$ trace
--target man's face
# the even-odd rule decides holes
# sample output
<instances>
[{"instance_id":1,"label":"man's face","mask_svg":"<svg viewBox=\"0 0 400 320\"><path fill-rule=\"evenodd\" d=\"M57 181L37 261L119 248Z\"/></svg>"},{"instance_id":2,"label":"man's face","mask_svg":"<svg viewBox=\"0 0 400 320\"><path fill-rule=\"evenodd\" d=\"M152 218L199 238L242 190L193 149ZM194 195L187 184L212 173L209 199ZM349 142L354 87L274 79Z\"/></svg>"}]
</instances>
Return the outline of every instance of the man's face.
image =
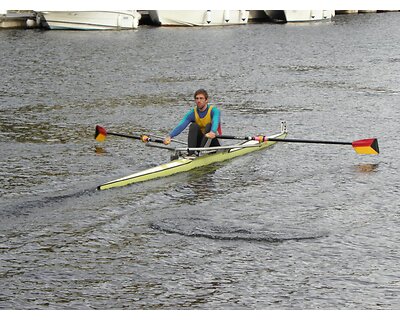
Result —
<instances>
[{"instance_id":1,"label":"man's face","mask_svg":"<svg viewBox=\"0 0 400 320\"><path fill-rule=\"evenodd\" d=\"M208 101L203 94L198 94L197 96L196 94L195 100L197 107L201 110L203 110L207 105Z\"/></svg>"}]
</instances>

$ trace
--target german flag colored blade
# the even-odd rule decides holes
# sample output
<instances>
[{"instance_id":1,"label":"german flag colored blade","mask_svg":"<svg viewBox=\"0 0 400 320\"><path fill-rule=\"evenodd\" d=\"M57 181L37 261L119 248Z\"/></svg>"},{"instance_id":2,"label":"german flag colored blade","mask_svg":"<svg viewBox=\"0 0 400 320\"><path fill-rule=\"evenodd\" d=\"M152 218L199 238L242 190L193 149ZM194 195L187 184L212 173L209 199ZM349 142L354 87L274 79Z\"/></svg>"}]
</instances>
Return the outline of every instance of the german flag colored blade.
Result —
<instances>
[{"instance_id":1,"label":"german flag colored blade","mask_svg":"<svg viewBox=\"0 0 400 320\"><path fill-rule=\"evenodd\" d=\"M376 138L370 138L372 139L367 139L359 140L352 142L352 145L355 151L359 154L379 154L379 150L378 141Z\"/></svg>"},{"instance_id":2,"label":"german flag colored blade","mask_svg":"<svg viewBox=\"0 0 400 320\"><path fill-rule=\"evenodd\" d=\"M107 133L106 129L98 125L96 125L95 135L95 139L100 142L106 141L105 140Z\"/></svg>"}]
</instances>

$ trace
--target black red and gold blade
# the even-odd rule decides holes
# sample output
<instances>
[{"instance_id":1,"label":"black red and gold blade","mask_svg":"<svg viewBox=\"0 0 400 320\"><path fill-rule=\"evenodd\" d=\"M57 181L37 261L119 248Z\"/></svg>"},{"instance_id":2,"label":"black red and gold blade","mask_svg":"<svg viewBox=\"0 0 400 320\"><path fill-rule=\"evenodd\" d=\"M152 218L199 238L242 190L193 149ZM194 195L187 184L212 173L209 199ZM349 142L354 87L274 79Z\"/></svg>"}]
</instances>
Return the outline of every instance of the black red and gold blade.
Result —
<instances>
[{"instance_id":1,"label":"black red and gold blade","mask_svg":"<svg viewBox=\"0 0 400 320\"><path fill-rule=\"evenodd\" d=\"M372 138L368 139L358 140L351 143L355 151L359 154L379 154L379 150L378 141L376 138Z\"/></svg>"},{"instance_id":2,"label":"black red and gold blade","mask_svg":"<svg viewBox=\"0 0 400 320\"><path fill-rule=\"evenodd\" d=\"M102 142L106 139L107 133L106 129L98 125L96 125L95 134L95 139L100 142Z\"/></svg>"}]
</instances>

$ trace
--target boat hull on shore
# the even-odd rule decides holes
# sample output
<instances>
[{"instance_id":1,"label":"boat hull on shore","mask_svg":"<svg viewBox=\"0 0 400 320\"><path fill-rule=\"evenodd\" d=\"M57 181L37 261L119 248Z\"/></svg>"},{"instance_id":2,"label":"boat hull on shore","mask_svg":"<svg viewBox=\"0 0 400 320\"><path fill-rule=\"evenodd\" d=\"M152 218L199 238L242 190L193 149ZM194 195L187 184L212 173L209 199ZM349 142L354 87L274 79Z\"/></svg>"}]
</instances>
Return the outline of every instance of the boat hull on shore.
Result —
<instances>
[{"instance_id":1,"label":"boat hull on shore","mask_svg":"<svg viewBox=\"0 0 400 320\"><path fill-rule=\"evenodd\" d=\"M55 30L109 30L130 29L134 29L138 28L139 22L141 15L135 10L130 10L126 11L43 11L38 13L40 20L40 25L44 28Z\"/></svg>"},{"instance_id":2,"label":"boat hull on shore","mask_svg":"<svg viewBox=\"0 0 400 320\"><path fill-rule=\"evenodd\" d=\"M271 20L279 22L304 22L317 21L328 20L332 19L335 15L335 10L265 10L266 13Z\"/></svg>"},{"instance_id":3,"label":"boat hull on shore","mask_svg":"<svg viewBox=\"0 0 400 320\"><path fill-rule=\"evenodd\" d=\"M157 11L151 10L148 12L153 23L162 26L223 26L230 25L247 24L249 15L249 12L245 10L161 10Z\"/></svg>"}]
</instances>

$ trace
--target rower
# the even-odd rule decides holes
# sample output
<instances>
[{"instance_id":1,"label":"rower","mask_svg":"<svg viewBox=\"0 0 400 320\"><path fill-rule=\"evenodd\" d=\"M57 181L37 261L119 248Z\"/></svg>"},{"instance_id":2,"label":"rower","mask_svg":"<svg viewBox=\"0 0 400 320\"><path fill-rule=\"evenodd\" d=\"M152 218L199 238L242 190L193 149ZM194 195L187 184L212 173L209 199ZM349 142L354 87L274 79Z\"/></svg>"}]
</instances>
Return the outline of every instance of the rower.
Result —
<instances>
[{"instance_id":1,"label":"rower","mask_svg":"<svg viewBox=\"0 0 400 320\"><path fill-rule=\"evenodd\" d=\"M196 106L188 112L179 123L169 134L164 140L164 144L168 145L171 141L172 138L178 135L190 124L188 138L188 148L202 147L217 146L221 146L216 136L216 132L220 135L222 134L221 128L220 113L218 108L208 103L208 95L207 91L203 89L199 89L194 94ZM193 155L194 151L189 151L189 155Z\"/></svg>"}]
</instances>

